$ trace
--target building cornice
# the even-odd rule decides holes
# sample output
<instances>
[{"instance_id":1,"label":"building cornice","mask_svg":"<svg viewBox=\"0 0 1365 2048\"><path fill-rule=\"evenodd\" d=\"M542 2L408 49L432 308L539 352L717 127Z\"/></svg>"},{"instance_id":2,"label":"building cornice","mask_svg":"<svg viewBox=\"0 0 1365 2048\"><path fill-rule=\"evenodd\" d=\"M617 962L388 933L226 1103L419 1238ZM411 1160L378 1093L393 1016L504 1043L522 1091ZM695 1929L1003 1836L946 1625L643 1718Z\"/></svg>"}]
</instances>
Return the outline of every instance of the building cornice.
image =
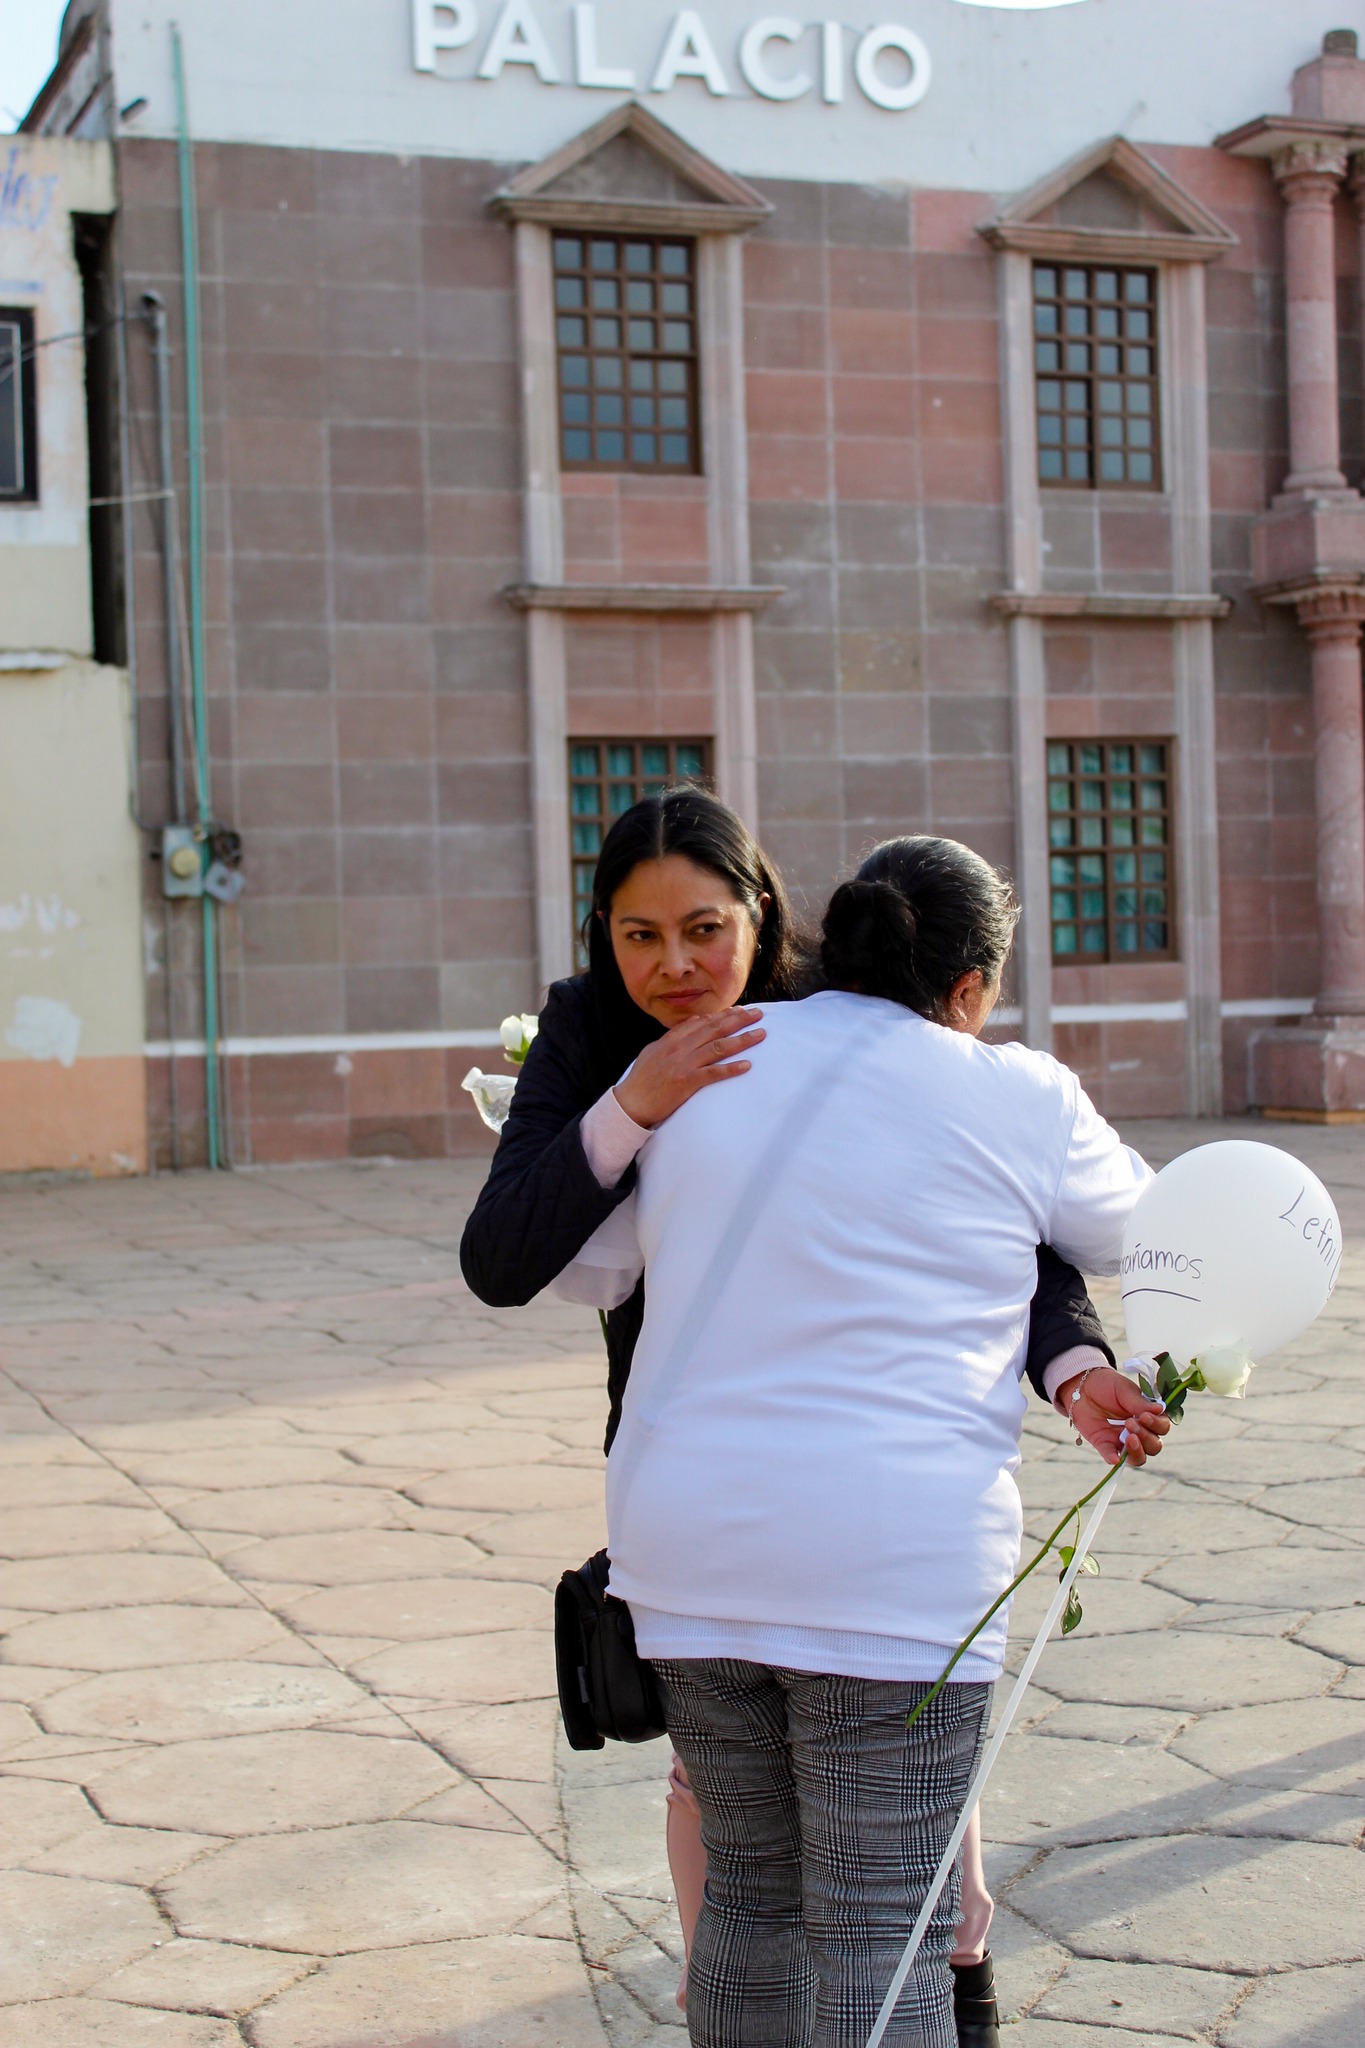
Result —
<instances>
[{"instance_id":1,"label":"building cornice","mask_svg":"<svg viewBox=\"0 0 1365 2048\"><path fill-rule=\"evenodd\" d=\"M1101 619L1169 620L1225 617L1231 609L1231 600L1216 593L1197 593L1023 592L999 592L987 599L990 607L1005 616L1050 619L1096 618Z\"/></svg>"},{"instance_id":2,"label":"building cornice","mask_svg":"<svg viewBox=\"0 0 1365 2048\"><path fill-rule=\"evenodd\" d=\"M786 592L782 585L585 584L518 584L505 586L501 594L508 603L518 610L577 611L636 613L755 613L763 610Z\"/></svg>"}]
</instances>

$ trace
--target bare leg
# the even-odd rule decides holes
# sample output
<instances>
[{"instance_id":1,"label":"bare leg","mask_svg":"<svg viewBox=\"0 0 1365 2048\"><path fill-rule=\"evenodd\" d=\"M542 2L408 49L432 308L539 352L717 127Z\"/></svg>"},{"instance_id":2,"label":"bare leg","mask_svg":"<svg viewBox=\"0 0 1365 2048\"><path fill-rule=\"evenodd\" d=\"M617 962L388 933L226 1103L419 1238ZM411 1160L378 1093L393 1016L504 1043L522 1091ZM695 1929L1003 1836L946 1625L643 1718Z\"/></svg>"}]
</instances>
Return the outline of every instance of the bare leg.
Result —
<instances>
[{"instance_id":1,"label":"bare leg","mask_svg":"<svg viewBox=\"0 0 1365 2048\"><path fill-rule=\"evenodd\" d=\"M690 1956L694 1932L702 1903L707 1867L706 1853L701 1838L699 1807L679 1757L673 1756L667 1799L666 1846L684 1943L685 1959ZM675 1998L680 2009L686 2009L687 1961Z\"/></svg>"},{"instance_id":2,"label":"bare leg","mask_svg":"<svg viewBox=\"0 0 1365 2048\"><path fill-rule=\"evenodd\" d=\"M961 1901L957 1943L950 1961L956 1965L976 1963L982 1959L993 1912L993 1900L986 1887L981 1849L980 1806L973 1815L964 1839L960 1857L962 1874Z\"/></svg>"}]
</instances>

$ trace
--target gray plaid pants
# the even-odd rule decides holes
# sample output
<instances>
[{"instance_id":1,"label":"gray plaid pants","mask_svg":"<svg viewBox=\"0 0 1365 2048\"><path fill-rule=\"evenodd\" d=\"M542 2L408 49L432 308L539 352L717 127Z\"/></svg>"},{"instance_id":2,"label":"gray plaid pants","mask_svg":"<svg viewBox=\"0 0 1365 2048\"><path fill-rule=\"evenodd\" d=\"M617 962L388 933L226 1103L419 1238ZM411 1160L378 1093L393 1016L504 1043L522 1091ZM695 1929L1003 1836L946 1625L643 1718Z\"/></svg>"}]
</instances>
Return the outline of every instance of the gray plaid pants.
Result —
<instances>
[{"instance_id":1,"label":"gray plaid pants","mask_svg":"<svg viewBox=\"0 0 1365 2048\"><path fill-rule=\"evenodd\" d=\"M991 1686L950 1683L908 1734L905 1716L927 1690L926 1685L811 1674L735 1660L656 1661L670 1735L698 1800L709 1871L688 1973L687 2018L692 2048L863 2048L932 1876L961 1810L985 1730ZM949 1959L954 1945L960 1886L956 1870L939 1901L886 2039L887 2048L956 2048Z\"/></svg>"}]
</instances>

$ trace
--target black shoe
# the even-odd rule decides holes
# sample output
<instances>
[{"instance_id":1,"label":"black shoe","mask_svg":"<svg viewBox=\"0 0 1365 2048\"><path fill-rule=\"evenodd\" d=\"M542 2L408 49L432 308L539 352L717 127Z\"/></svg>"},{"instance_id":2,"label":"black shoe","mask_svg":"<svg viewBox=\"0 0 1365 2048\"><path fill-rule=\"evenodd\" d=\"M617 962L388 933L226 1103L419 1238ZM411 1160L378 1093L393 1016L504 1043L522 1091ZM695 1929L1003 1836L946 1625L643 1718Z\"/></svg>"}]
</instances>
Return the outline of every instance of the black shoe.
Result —
<instances>
[{"instance_id":1,"label":"black shoe","mask_svg":"<svg viewBox=\"0 0 1365 2048\"><path fill-rule=\"evenodd\" d=\"M978 1964L952 1965L954 1993L954 2014L959 2048L1000 2048L999 2018L995 1990L992 1958L988 1950Z\"/></svg>"}]
</instances>

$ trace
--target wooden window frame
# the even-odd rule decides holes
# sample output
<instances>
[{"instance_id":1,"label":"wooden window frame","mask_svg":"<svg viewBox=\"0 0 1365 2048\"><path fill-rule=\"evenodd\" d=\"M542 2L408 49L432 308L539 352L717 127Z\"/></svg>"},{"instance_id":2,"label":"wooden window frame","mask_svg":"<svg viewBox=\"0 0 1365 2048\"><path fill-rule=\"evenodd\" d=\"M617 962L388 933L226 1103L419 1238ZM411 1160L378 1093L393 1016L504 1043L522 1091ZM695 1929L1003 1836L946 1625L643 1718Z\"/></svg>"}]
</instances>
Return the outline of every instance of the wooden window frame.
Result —
<instances>
[{"instance_id":1,"label":"wooden window frame","mask_svg":"<svg viewBox=\"0 0 1365 2048\"><path fill-rule=\"evenodd\" d=\"M1032 266L1033 347L1037 433L1036 461L1039 486L1044 489L1159 492L1163 491L1160 320L1161 277L1156 265L1058 260L1036 259ZM1072 453L1084 451L1086 475L1044 475L1044 458L1055 453L1065 473ZM1151 440L1101 439L1109 425L1145 427ZM1117 454L1123 461L1123 476L1103 475L1105 458ZM1150 459L1151 477L1133 477L1129 472L1133 460ZM1138 278L1145 282L1145 298L1132 295L1129 285ZM1074 423L1084 427L1084 439L1067 439ZM1100 367L1104 356L1111 351L1118 366ZM1130 359L1141 363L1145 351L1147 368L1129 369ZM1085 352L1085 366L1071 360L1079 349ZM1114 280L1114 291L1100 290L1101 280ZM1083 279L1085 291L1069 289ZM1052 290L1039 289L1050 278Z\"/></svg>"},{"instance_id":2,"label":"wooden window frame","mask_svg":"<svg viewBox=\"0 0 1365 2048\"><path fill-rule=\"evenodd\" d=\"M12 406L17 395L17 423L21 461L21 478L18 488L7 489L0 485L0 506L36 505L39 498L39 451L38 447L36 322L33 308L0 306L0 325L12 329L16 336L14 357L18 378L17 394L0 388L0 401Z\"/></svg>"},{"instance_id":3,"label":"wooden window frame","mask_svg":"<svg viewBox=\"0 0 1365 2048\"><path fill-rule=\"evenodd\" d=\"M565 472L619 472L691 477L702 473L697 240L678 234L555 229L550 240L556 335L556 400L560 461ZM682 397L686 419L666 429L657 415L652 423L631 418L637 406L674 404ZM687 347L642 346L637 332L648 321L655 342L662 342L668 330L687 323ZM663 442L670 436L685 435L688 456L682 461L663 460ZM599 437L620 431L622 455L605 456L595 452ZM668 309L664 302L669 287L686 286L689 309ZM655 302L652 308L630 306L631 286L646 288ZM683 392L663 389L661 372L671 373L681 364ZM616 292L616 306L594 306L594 288L598 284ZM587 435L594 443L592 453L571 453L571 436ZM686 268L664 267L668 252L684 252ZM631 253L648 248L652 259L647 269L632 260ZM654 457L636 452L646 435L654 442ZM622 411L619 422L600 414L616 402ZM595 259L607 248L616 252L613 265ZM586 400L584 419L570 419L567 415ZM620 337L614 344L604 332L614 321ZM576 245L580 261L565 260ZM562 303L577 293L581 306ZM581 327L582 339L574 339L574 323Z\"/></svg>"},{"instance_id":4,"label":"wooden window frame","mask_svg":"<svg viewBox=\"0 0 1365 2048\"><path fill-rule=\"evenodd\" d=\"M684 782L699 782L710 788L713 774L713 747L710 737L590 737L570 737L567 748L571 882L575 942L579 949L579 964L585 964L581 935L591 907L591 880L601 843L614 820L643 797ZM610 770L610 749L631 749L632 761L630 772ZM593 773L584 772L576 758L581 750L600 749L599 769ZM595 785L600 791L600 801L593 809L580 808L579 792ZM666 768L646 765L645 749L665 749ZM630 786L629 802L612 796ZM700 765L687 765L692 754L698 755ZM595 833L596 846L585 843Z\"/></svg>"},{"instance_id":5,"label":"wooden window frame","mask_svg":"<svg viewBox=\"0 0 1365 2048\"><path fill-rule=\"evenodd\" d=\"M1050 935L1053 966L1080 967L1178 960L1176 846L1175 742L1172 737L1130 736L1113 739L1054 739L1047 741ZM1144 804L1144 787L1159 782L1165 787L1163 804ZM1161 749L1161 768L1142 768L1142 749ZM1136 946L1124 949L1116 943L1120 926L1133 926ZM1104 949L1084 950L1086 929L1102 932ZM1081 785L1101 786L1102 803L1086 805ZM1074 928L1076 949L1058 950L1058 932ZM1103 895L1103 914L1085 914L1085 897ZM1159 924L1165 928L1164 944L1145 943L1148 930ZM1164 897L1164 910L1147 909L1144 899L1159 890ZM1132 785L1131 801L1114 803L1115 786ZM1144 836L1143 829L1152 819L1160 822L1162 837ZM1058 902L1073 899L1074 914L1058 913ZM1164 862L1164 874L1155 876L1156 855ZM1086 862L1093 863L1100 873L1086 876ZM1066 802L1059 799L1062 785L1070 786ZM1135 905L1125 906L1130 892Z\"/></svg>"}]
</instances>

